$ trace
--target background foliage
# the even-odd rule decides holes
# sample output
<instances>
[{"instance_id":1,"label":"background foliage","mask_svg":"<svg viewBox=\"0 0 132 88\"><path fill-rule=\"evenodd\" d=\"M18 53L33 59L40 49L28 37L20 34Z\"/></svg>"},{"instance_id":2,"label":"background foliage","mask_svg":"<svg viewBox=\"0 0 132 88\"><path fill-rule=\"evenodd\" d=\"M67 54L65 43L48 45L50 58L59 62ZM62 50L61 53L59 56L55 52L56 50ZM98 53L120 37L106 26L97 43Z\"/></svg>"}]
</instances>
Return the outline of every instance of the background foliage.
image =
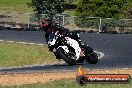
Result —
<instances>
[{"instance_id":1,"label":"background foliage","mask_svg":"<svg viewBox=\"0 0 132 88\"><path fill-rule=\"evenodd\" d=\"M95 17L110 18L122 18L126 17L126 14L123 12L128 9L128 6L130 9L130 1L128 0L80 0L78 4L77 11L77 16L90 16Z\"/></svg>"},{"instance_id":2,"label":"background foliage","mask_svg":"<svg viewBox=\"0 0 132 88\"><path fill-rule=\"evenodd\" d=\"M119 19L126 18L131 18L132 16L132 8L131 10L132 4L131 5L132 1L130 0L79 0L79 2L77 6L76 15L77 17L78 15L78 19L76 21L77 25L80 26L88 21L87 18L88 17L94 17L109 18ZM107 24L107 22L105 23L104 24L116 26L117 25L114 25L116 22L115 23L111 22L109 23L111 24Z\"/></svg>"},{"instance_id":3,"label":"background foliage","mask_svg":"<svg viewBox=\"0 0 132 88\"><path fill-rule=\"evenodd\" d=\"M33 7L35 11L37 11L40 15L42 13L47 14L51 14L62 13L64 10L64 5L65 1L63 0L32 0L32 3L29 3L29 6Z\"/></svg>"}]
</instances>

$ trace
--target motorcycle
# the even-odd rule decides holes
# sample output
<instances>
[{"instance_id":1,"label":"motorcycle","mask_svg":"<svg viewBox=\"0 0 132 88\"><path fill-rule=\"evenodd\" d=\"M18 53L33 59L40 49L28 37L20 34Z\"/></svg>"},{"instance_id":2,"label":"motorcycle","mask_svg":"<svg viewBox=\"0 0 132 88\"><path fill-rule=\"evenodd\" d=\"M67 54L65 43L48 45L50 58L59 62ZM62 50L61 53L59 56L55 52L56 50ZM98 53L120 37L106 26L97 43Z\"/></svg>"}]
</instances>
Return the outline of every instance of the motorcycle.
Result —
<instances>
[{"instance_id":1,"label":"motorcycle","mask_svg":"<svg viewBox=\"0 0 132 88\"><path fill-rule=\"evenodd\" d=\"M84 46L80 47L78 42L72 38L71 38L68 36L59 35L55 33L50 33L48 40L48 46L51 47L52 47L51 50L55 55L56 57L56 59L62 59L67 63L70 65L76 65L74 64L80 63L87 62L91 64L96 64L98 61L98 57L97 55L92 48L85 44Z\"/></svg>"}]
</instances>

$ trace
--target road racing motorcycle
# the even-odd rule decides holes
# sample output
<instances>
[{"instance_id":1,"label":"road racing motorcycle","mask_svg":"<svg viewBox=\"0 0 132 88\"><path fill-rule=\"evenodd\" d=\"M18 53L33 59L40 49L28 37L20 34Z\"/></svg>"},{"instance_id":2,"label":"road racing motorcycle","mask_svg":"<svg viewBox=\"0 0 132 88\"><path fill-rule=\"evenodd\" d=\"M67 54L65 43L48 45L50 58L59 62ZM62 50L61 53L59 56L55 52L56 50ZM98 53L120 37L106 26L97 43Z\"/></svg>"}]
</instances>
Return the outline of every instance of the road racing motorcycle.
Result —
<instances>
[{"instance_id":1,"label":"road racing motorcycle","mask_svg":"<svg viewBox=\"0 0 132 88\"><path fill-rule=\"evenodd\" d=\"M80 47L78 42L74 39L69 37L70 36L64 36L59 34L59 35L53 32L49 34L48 41L48 46L53 48L51 48L51 51L54 53L56 57L56 59L62 59L67 63L70 65L74 65L78 63L88 62L88 63L92 64L96 64L98 61L98 57L96 53L95 53L93 49L86 44Z\"/></svg>"}]
</instances>

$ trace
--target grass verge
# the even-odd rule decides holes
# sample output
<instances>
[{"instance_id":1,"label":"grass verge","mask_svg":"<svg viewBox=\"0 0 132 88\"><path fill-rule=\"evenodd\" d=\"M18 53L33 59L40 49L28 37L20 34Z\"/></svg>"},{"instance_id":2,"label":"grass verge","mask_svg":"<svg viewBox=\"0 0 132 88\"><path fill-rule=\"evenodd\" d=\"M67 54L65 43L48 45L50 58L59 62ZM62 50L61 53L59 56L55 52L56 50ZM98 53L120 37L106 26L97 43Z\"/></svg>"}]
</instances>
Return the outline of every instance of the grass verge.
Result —
<instances>
[{"instance_id":1,"label":"grass verge","mask_svg":"<svg viewBox=\"0 0 132 88\"><path fill-rule=\"evenodd\" d=\"M61 79L63 80L58 80L49 82L44 84L39 83L35 84L30 84L18 86L1 86L1 88L132 88L132 82L128 84L86 84L82 86L78 84L77 83L75 79Z\"/></svg>"},{"instance_id":2,"label":"grass verge","mask_svg":"<svg viewBox=\"0 0 132 88\"><path fill-rule=\"evenodd\" d=\"M31 0L0 0L0 11L5 11L10 12L14 11L12 12L22 12L26 13L29 12L33 12L33 9L28 7L27 3L31 2Z\"/></svg>"},{"instance_id":3,"label":"grass verge","mask_svg":"<svg viewBox=\"0 0 132 88\"><path fill-rule=\"evenodd\" d=\"M34 73L18 74L14 74L16 73L11 74L7 73L3 74L0 74L0 86L1 84L0 88L69 88L67 87L72 88L77 88L81 87L79 84L77 84L76 79L75 81L76 77L77 73L78 75L78 71L70 71L72 72L64 71L60 71L56 72L50 72L38 73ZM90 69L92 70L88 70L87 74L130 74L132 77L132 69ZM124 88L132 88L132 82L128 84L89 84L82 86L82 87L83 88L119 88L117 87Z\"/></svg>"},{"instance_id":4,"label":"grass verge","mask_svg":"<svg viewBox=\"0 0 132 88\"><path fill-rule=\"evenodd\" d=\"M32 45L22 44L10 43L4 42L0 42L0 67L11 66L21 66L26 65L41 64L50 63L55 61L55 59L54 55L50 52L49 52L47 47L46 45L42 46Z\"/></svg>"}]
</instances>

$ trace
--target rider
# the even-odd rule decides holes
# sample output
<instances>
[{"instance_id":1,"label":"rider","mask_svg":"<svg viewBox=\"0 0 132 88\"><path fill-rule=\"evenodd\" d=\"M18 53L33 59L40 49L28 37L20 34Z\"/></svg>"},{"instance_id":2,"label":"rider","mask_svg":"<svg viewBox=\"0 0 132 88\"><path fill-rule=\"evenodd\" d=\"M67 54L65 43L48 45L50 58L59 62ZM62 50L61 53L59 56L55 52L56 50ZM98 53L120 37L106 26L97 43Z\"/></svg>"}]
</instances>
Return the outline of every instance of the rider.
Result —
<instances>
[{"instance_id":1,"label":"rider","mask_svg":"<svg viewBox=\"0 0 132 88\"><path fill-rule=\"evenodd\" d=\"M42 20L42 27L46 34L45 33L46 42L48 42L48 38L50 33L55 32L53 33L59 32L59 34L64 35L68 33L70 31L68 29L61 27L57 27L57 25L53 23L53 21L49 19L44 19L46 20Z\"/></svg>"},{"instance_id":2,"label":"rider","mask_svg":"<svg viewBox=\"0 0 132 88\"><path fill-rule=\"evenodd\" d=\"M58 25L54 24L52 20L48 19L44 19L43 21L42 19L42 25L41 25L43 29L46 33L45 36L47 44L48 42L48 38L50 33L54 32L55 33L59 33L59 34L64 36L68 35L70 37L74 39L78 42L80 46L83 46L84 44L81 40L79 36L75 33L74 32L70 32L69 29L65 28L61 26L56 26ZM52 47L49 47L49 51L52 51Z\"/></svg>"}]
</instances>

